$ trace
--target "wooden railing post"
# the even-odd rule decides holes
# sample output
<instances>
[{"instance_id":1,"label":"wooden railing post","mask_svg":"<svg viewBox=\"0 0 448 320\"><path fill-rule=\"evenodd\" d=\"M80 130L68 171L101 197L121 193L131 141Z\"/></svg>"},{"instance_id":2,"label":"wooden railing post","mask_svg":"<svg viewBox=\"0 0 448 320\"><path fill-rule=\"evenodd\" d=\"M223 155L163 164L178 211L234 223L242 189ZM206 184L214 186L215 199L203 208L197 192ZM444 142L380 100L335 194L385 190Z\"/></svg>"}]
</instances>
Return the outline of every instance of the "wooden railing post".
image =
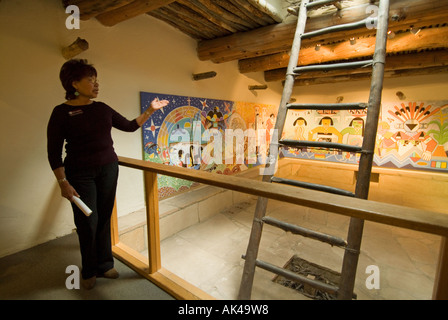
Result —
<instances>
[{"instance_id":1,"label":"wooden railing post","mask_svg":"<svg viewBox=\"0 0 448 320\"><path fill-rule=\"evenodd\" d=\"M145 196L146 204L147 225L148 227L147 233L148 239L148 247L149 269L150 274L154 273L161 269L160 235L159 228L159 215L158 196L157 177L157 173L146 171L144 171Z\"/></svg>"},{"instance_id":2,"label":"wooden railing post","mask_svg":"<svg viewBox=\"0 0 448 320\"><path fill-rule=\"evenodd\" d=\"M434 288L433 293L433 300L448 300L448 244L447 237L442 237L442 241L441 241L439 258L435 278Z\"/></svg>"},{"instance_id":3,"label":"wooden railing post","mask_svg":"<svg viewBox=\"0 0 448 320\"><path fill-rule=\"evenodd\" d=\"M110 225L111 227L111 244L112 246L116 246L119 242L118 224L117 211L117 202L115 198L114 205L112 212Z\"/></svg>"}]
</instances>

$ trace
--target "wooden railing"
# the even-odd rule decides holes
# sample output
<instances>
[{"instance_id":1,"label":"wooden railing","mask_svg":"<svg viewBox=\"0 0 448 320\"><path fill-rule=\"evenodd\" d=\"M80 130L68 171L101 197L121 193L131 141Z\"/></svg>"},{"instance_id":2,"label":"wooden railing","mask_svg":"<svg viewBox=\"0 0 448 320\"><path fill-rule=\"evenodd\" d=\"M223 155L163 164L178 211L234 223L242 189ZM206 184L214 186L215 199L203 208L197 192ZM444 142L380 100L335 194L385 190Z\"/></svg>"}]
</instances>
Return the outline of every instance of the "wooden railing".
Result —
<instances>
[{"instance_id":1,"label":"wooden railing","mask_svg":"<svg viewBox=\"0 0 448 320\"><path fill-rule=\"evenodd\" d=\"M442 236L439 260L434 286L433 299L448 299L448 215L440 213L366 200L330 194L284 185L270 183L233 176L221 175L195 170L188 169L124 157L119 157L119 162L121 166L142 170L144 174L144 178L148 232L148 257L143 257L140 253L119 242L117 212L115 207L112 219L112 241L114 255L132 268L137 272L178 299L214 299L213 297L180 278L162 267L161 262L158 201L157 174L165 175L223 188L316 209L375 222Z\"/></svg>"}]
</instances>

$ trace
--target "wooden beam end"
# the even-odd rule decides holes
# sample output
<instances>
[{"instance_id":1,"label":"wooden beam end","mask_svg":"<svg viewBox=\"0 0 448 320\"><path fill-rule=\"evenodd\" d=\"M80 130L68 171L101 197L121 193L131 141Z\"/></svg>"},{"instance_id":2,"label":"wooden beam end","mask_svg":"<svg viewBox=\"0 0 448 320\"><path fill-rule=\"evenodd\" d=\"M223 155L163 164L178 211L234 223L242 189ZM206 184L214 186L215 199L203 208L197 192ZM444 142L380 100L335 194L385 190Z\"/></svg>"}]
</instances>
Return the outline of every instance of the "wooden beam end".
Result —
<instances>
[{"instance_id":1,"label":"wooden beam end","mask_svg":"<svg viewBox=\"0 0 448 320\"><path fill-rule=\"evenodd\" d=\"M62 54L65 59L68 60L76 56L89 48L89 43L84 39L82 39L78 37L72 44L62 49Z\"/></svg>"}]
</instances>

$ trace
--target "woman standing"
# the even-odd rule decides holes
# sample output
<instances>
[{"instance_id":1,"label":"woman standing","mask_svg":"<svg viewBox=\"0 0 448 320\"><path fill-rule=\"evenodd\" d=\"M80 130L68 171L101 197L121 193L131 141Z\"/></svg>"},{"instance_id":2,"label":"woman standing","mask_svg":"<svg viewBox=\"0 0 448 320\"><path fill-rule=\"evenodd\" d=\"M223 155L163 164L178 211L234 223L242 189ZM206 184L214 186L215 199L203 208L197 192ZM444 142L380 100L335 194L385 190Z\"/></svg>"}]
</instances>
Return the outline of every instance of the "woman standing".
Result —
<instances>
[{"instance_id":1,"label":"woman standing","mask_svg":"<svg viewBox=\"0 0 448 320\"><path fill-rule=\"evenodd\" d=\"M85 60L73 59L65 63L60 70L60 78L62 85L66 91L66 101L54 108L49 121L47 131L47 146L49 162L61 189L61 195L71 201L74 214L74 219L79 239L82 261L82 283L85 288L90 289L96 284L96 277L116 278L119 276L114 267L111 245L110 224L111 215L114 204L118 175L118 158L114 150L111 134L112 127L129 132L133 132L140 128L149 118L153 112L167 105L168 101L159 101L155 99L147 110L134 120L130 121L125 118L106 104L91 100L97 97L99 90L96 69ZM74 197L80 197L85 204L93 211L90 216L86 216L73 202ZM64 161L62 157L64 141L66 144Z\"/></svg>"}]
</instances>

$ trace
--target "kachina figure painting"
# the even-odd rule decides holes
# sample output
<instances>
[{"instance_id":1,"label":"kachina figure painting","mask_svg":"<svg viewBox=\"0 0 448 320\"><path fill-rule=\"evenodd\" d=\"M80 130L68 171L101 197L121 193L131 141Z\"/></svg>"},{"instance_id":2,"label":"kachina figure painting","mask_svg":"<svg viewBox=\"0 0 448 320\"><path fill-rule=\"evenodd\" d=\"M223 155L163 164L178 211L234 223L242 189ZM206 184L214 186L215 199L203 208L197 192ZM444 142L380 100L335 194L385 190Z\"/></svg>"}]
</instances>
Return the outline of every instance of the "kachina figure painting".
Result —
<instances>
[{"instance_id":1,"label":"kachina figure painting","mask_svg":"<svg viewBox=\"0 0 448 320\"><path fill-rule=\"evenodd\" d=\"M412 101L404 103L383 103L378 127L374 159L374 165L394 168L431 170L441 172L447 172L448 155L448 101L438 101L416 102ZM286 130L283 135L287 139L335 142L361 146L363 141L366 112L357 110L325 112L321 111L305 110L303 111L289 111L285 125ZM359 154L332 150L328 151L314 148L290 148L282 152L286 156L305 159L323 160L344 163L357 163L359 159Z\"/></svg>"},{"instance_id":2,"label":"kachina figure painting","mask_svg":"<svg viewBox=\"0 0 448 320\"><path fill-rule=\"evenodd\" d=\"M220 174L234 174L262 163L265 156L271 133L275 123L277 108L271 105L243 102L155 93L141 92L141 111L146 110L152 100L156 98L169 100L169 105L153 114L150 121L146 122L143 128L143 138L144 160L192 169L203 170ZM177 192L191 188L195 183L187 181L160 175L158 179L159 197L163 198Z\"/></svg>"}]
</instances>

